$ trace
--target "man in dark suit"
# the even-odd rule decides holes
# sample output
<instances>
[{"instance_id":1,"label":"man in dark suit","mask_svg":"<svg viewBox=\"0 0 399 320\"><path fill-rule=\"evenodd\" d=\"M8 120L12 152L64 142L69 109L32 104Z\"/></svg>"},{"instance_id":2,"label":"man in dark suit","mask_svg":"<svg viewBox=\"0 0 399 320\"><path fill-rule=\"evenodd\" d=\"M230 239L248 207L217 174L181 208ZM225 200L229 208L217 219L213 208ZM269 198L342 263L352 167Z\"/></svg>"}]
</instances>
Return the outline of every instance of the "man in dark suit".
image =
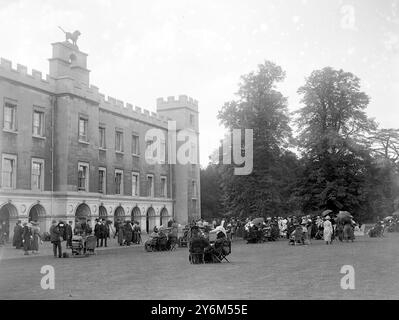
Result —
<instances>
[{"instance_id":1,"label":"man in dark suit","mask_svg":"<svg viewBox=\"0 0 399 320\"><path fill-rule=\"evenodd\" d=\"M21 225L21 220L18 220L15 227L14 226L13 244L16 248L16 249L20 249L22 246L22 236L23 228Z\"/></svg>"},{"instance_id":2,"label":"man in dark suit","mask_svg":"<svg viewBox=\"0 0 399 320\"><path fill-rule=\"evenodd\" d=\"M94 235L96 236L97 240L97 247L99 247L99 241L101 238L101 246L103 245L102 240L102 235L101 224L99 220L100 219L95 219L96 223L94 229Z\"/></svg>"},{"instance_id":3,"label":"man in dark suit","mask_svg":"<svg viewBox=\"0 0 399 320\"><path fill-rule=\"evenodd\" d=\"M107 247L107 239L109 235L109 231L108 226L106 223L105 219L102 219L100 226L101 241L100 245L102 248L103 244L103 240L104 242L104 246Z\"/></svg>"},{"instance_id":4,"label":"man in dark suit","mask_svg":"<svg viewBox=\"0 0 399 320\"><path fill-rule=\"evenodd\" d=\"M61 236L61 231L58 225L56 220L54 220L52 221L52 225L50 228L50 240L53 245L53 249L54 257L57 257L57 248L58 250L58 257L61 258L62 258Z\"/></svg>"},{"instance_id":5,"label":"man in dark suit","mask_svg":"<svg viewBox=\"0 0 399 320\"><path fill-rule=\"evenodd\" d=\"M68 223L65 228L66 238L66 246L67 248L71 248L72 246L72 240L73 232L72 225L72 221L69 221L69 225Z\"/></svg>"}]
</instances>

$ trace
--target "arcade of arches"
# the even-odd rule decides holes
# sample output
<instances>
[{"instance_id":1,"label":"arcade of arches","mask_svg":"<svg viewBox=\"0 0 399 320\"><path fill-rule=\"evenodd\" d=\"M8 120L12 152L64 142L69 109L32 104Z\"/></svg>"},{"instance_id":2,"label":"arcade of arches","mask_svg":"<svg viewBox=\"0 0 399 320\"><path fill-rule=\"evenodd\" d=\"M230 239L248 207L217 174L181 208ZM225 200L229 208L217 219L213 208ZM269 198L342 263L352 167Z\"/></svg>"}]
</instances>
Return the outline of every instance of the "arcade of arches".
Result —
<instances>
[{"instance_id":1,"label":"arcade of arches","mask_svg":"<svg viewBox=\"0 0 399 320\"><path fill-rule=\"evenodd\" d=\"M91 211L89 206L87 204L83 203L81 203L76 209L75 215L76 221L81 223L87 221L87 219L89 219L91 215Z\"/></svg>"},{"instance_id":2,"label":"arcade of arches","mask_svg":"<svg viewBox=\"0 0 399 320\"><path fill-rule=\"evenodd\" d=\"M118 220L116 219L123 220L124 220L125 216L125 212L123 208L120 206L119 206L115 209L114 214L114 221Z\"/></svg>"},{"instance_id":3,"label":"arcade of arches","mask_svg":"<svg viewBox=\"0 0 399 320\"><path fill-rule=\"evenodd\" d=\"M153 207L149 207L151 208L148 208L146 216L146 232L148 233L152 232L152 231L156 225L156 220L155 211Z\"/></svg>"},{"instance_id":4,"label":"arcade of arches","mask_svg":"<svg viewBox=\"0 0 399 320\"><path fill-rule=\"evenodd\" d=\"M8 238L10 234L10 219L12 218L16 218L18 214L18 212L15 206L9 203L3 205L0 210L0 224L1 228L2 236L6 233Z\"/></svg>"},{"instance_id":5,"label":"arcade of arches","mask_svg":"<svg viewBox=\"0 0 399 320\"><path fill-rule=\"evenodd\" d=\"M34 221L39 223L39 227L41 231L44 231L46 226L45 219L46 212L43 206L39 204L35 204L37 205L32 206L30 210L29 211L29 216L28 220L29 222Z\"/></svg>"},{"instance_id":6,"label":"arcade of arches","mask_svg":"<svg viewBox=\"0 0 399 320\"><path fill-rule=\"evenodd\" d=\"M121 205L115 206L113 212L111 210L112 204L108 207L103 204L98 205L98 213L94 214L91 208L95 205L91 203L81 202L75 208L74 212L70 213L75 216L74 222L81 222L93 219L98 216L100 218L115 220L118 219L123 221L127 219L132 221L136 221L141 225L142 231L151 233L154 227L163 225L166 226L168 222L172 217L169 213L171 208L162 207L160 208L144 205L142 208L137 205L127 212L126 207ZM0 223L2 232L7 233L8 238L12 237L15 223L19 220L28 222L33 221L38 222L41 232L48 232L51 225L51 220L54 219L58 220L62 217L53 216L44 202L36 202L30 205L24 204L27 208L25 212L19 212L17 207L14 203L6 202L0 205ZM61 219L69 219L65 215Z\"/></svg>"}]
</instances>

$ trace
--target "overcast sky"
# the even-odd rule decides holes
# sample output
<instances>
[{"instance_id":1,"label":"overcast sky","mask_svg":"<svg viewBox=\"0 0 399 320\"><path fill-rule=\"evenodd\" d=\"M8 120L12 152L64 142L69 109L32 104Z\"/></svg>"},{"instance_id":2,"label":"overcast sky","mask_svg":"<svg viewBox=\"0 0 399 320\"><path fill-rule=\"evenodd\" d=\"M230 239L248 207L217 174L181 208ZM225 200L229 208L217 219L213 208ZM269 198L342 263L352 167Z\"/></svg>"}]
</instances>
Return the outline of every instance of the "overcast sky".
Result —
<instances>
[{"instance_id":1,"label":"overcast sky","mask_svg":"<svg viewBox=\"0 0 399 320\"><path fill-rule=\"evenodd\" d=\"M372 98L367 113L385 127L399 127L399 0L325 0L195 1L183 0L179 1L85 0L0 0L0 56L20 64L48 73L48 60L51 55L51 43L64 40L64 36L57 26L61 26L68 31L80 30L82 34L78 42L80 50L89 54L87 67L91 70L91 83L99 87L102 93L155 112L155 98L186 94L198 100L200 113L200 146L201 164L206 165L210 154L217 146L224 133L216 118L217 113L224 103L234 98L241 75L249 73L265 60L270 60L281 66L288 75L280 89L288 98L290 111L300 107L297 91L311 71L328 66L352 72L362 80L363 90Z\"/></svg>"}]
</instances>

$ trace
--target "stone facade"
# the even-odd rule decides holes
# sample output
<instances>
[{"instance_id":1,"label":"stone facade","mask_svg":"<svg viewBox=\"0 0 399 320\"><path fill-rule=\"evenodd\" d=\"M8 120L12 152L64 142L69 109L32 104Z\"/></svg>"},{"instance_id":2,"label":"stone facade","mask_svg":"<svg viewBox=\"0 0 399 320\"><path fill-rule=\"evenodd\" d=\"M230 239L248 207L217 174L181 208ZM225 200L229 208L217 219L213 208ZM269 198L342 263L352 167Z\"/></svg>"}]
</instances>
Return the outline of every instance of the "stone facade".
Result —
<instances>
[{"instance_id":1,"label":"stone facade","mask_svg":"<svg viewBox=\"0 0 399 320\"><path fill-rule=\"evenodd\" d=\"M168 164L169 146L168 120L176 120L177 131L187 130L193 133L197 142L195 148L197 163L199 158L198 141L198 102L186 96L162 98L157 100L157 114L110 97L106 98L96 87L90 84L87 66L87 55L68 42L53 43L53 57L49 59L50 73L44 80L41 73L35 70L29 75L26 67L18 64L16 69L12 68L11 62L1 58L0 69L0 97L1 103L0 122L3 128L0 134L1 167L0 194L0 222L11 237L16 220L38 220L42 231L48 231L52 219L71 221L81 218L93 220L99 216L112 220L119 218L139 221L144 232L173 218L183 225L200 216L200 197L199 164ZM145 137L149 129L160 129L164 136L166 162L149 164L144 156L147 145ZM99 170L105 171L100 183ZM133 185L136 174L138 183ZM104 134L100 140L100 129Z\"/></svg>"}]
</instances>

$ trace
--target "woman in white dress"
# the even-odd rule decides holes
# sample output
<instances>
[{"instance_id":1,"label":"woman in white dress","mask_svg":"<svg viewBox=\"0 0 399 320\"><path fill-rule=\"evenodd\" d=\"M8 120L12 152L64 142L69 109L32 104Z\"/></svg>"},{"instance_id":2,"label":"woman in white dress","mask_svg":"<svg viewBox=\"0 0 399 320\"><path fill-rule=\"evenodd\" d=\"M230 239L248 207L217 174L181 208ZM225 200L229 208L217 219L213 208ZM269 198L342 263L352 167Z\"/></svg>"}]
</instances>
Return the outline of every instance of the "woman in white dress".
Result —
<instances>
[{"instance_id":1,"label":"woman in white dress","mask_svg":"<svg viewBox=\"0 0 399 320\"><path fill-rule=\"evenodd\" d=\"M330 221L330 217L328 216L326 216L323 225L323 231L324 241L325 241L327 245L332 243L331 240L331 239L333 232L333 227Z\"/></svg>"}]
</instances>

